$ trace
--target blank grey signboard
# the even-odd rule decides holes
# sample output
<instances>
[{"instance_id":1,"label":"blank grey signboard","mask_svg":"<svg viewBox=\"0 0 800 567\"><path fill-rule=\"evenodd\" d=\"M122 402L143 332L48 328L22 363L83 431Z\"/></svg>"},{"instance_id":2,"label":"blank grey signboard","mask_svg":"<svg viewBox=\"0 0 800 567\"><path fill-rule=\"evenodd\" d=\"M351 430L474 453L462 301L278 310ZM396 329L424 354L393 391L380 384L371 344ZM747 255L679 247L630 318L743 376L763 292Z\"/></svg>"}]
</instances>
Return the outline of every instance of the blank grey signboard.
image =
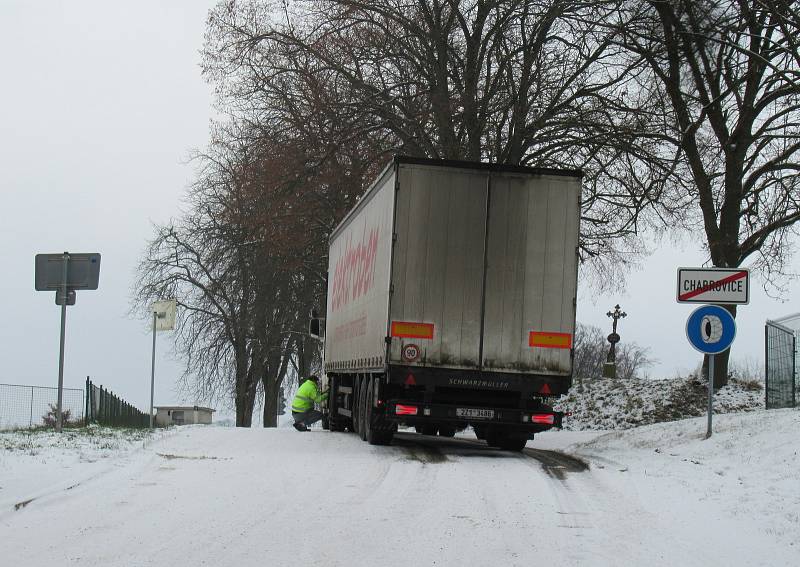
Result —
<instances>
[{"instance_id":1,"label":"blank grey signboard","mask_svg":"<svg viewBox=\"0 0 800 567\"><path fill-rule=\"evenodd\" d=\"M100 263L101 257L99 253L70 253L68 264L67 288L74 290L98 290ZM59 254L37 254L35 258L35 290L40 291L53 291L63 288L63 253Z\"/></svg>"}]
</instances>

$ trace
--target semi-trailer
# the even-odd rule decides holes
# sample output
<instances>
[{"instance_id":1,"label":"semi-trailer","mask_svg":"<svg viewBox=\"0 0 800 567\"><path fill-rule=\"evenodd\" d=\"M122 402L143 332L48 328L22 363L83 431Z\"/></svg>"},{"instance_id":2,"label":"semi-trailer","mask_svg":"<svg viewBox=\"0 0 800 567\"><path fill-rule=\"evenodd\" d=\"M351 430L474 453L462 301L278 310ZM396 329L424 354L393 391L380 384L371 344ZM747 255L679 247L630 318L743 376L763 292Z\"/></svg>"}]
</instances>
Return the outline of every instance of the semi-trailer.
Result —
<instances>
[{"instance_id":1,"label":"semi-trailer","mask_svg":"<svg viewBox=\"0 0 800 567\"><path fill-rule=\"evenodd\" d=\"M570 389L576 302L581 186L581 171L467 162L395 157L331 234L324 340L324 379L330 391L326 420L331 431L352 430L373 445L389 444L399 425L412 426L422 433L449 436L469 426L491 446L520 451L534 434L561 425L563 413L554 411L549 401Z\"/></svg>"}]
</instances>

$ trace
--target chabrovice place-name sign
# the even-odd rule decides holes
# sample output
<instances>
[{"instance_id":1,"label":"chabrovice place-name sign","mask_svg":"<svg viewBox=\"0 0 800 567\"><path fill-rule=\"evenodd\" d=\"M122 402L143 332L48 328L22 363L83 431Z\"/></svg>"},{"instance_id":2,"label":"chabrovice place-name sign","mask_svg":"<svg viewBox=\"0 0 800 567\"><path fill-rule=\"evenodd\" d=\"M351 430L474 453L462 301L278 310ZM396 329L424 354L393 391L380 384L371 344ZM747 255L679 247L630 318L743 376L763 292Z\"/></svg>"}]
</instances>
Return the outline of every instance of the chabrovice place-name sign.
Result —
<instances>
[{"instance_id":1,"label":"chabrovice place-name sign","mask_svg":"<svg viewBox=\"0 0 800 567\"><path fill-rule=\"evenodd\" d=\"M749 270L737 268L692 268L682 267L678 269L677 303L729 304L749 304Z\"/></svg>"}]
</instances>

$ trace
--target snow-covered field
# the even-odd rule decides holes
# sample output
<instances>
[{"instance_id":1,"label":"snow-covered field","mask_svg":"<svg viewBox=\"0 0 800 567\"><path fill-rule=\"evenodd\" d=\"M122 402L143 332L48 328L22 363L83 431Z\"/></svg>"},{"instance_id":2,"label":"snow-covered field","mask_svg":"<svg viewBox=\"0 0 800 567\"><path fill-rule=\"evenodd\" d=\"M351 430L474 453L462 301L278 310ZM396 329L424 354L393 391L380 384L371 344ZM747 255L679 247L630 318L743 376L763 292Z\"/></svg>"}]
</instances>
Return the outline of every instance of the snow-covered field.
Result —
<instances>
[{"instance_id":1,"label":"snow-covered field","mask_svg":"<svg viewBox=\"0 0 800 567\"><path fill-rule=\"evenodd\" d=\"M178 564L255 566L496 565L698 565L800 565L800 410L761 411L715 416L715 435L706 441L704 417L608 433L563 431L540 435L522 455L493 450L469 439L448 440L401 434L392 447L371 447L350 434L311 431L187 427L159 434L159 438L109 441L106 446L76 439L66 443L32 438L20 445L20 434L0 434L0 564L18 566L58 564L133 566ZM585 461L562 457L559 450Z\"/></svg>"}]
</instances>

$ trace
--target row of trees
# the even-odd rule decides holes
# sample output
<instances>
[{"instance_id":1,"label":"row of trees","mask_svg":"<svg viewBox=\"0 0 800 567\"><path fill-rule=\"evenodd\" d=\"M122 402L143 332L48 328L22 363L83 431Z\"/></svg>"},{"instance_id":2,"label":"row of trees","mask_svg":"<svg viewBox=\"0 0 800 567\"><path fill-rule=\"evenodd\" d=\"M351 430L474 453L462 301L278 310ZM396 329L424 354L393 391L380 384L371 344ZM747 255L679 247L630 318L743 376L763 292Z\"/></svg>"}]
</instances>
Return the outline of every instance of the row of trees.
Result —
<instances>
[{"instance_id":1,"label":"row of trees","mask_svg":"<svg viewBox=\"0 0 800 567\"><path fill-rule=\"evenodd\" d=\"M155 297L176 296L185 308L177 345L187 356L187 383L204 395L233 395L239 425L249 425L256 383L265 385L265 425L279 384L292 369L303 373L317 362L318 349L302 337L309 309L324 298L327 236L392 153L537 166L580 168L586 172L580 241L584 276L594 273L599 284L617 281L642 250L639 235L645 228L683 230L705 245L714 266L736 267L749 260L769 277L782 273L789 257L786 244L800 215L797 179L800 136L800 57L796 40L800 27L797 2L737 0L652 2L540 0L323 0L288 1L232 0L220 3L209 15L202 70L216 89L219 108L229 119L216 127L189 198L187 214L169 226L159 227L141 266L137 296L143 304ZM726 359L717 365L718 383L725 379Z\"/></svg>"}]
</instances>

